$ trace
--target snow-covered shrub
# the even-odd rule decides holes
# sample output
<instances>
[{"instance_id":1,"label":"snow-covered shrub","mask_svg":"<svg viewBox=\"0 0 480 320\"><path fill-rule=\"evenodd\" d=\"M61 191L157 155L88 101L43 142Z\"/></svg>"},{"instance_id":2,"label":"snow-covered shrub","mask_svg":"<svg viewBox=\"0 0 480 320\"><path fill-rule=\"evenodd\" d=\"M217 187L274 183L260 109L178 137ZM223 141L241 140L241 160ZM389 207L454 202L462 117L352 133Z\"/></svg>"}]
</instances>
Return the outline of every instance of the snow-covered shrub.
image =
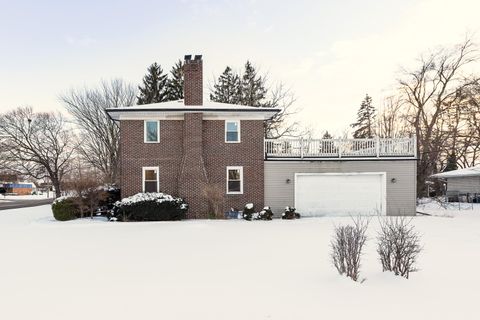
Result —
<instances>
[{"instance_id":1,"label":"snow-covered shrub","mask_svg":"<svg viewBox=\"0 0 480 320\"><path fill-rule=\"evenodd\" d=\"M76 219L80 214L78 207L75 202L73 197L60 197L56 198L52 204L52 209L53 215L56 220L62 221L66 221Z\"/></svg>"},{"instance_id":2,"label":"snow-covered shrub","mask_svg":"<svg viewBox=\"0 0 480 320\"><path fill-rule=\"evenodd\" d=\"M273 216L273 212L269 206L264 207L260 212L256 212L252 203L248 203L245 207L243 213L243 217L244 219L249 221L254 220L272 220Z\"/></svg>"},{"instance_id":3,"label":"snow-covered shrub","mask_svg":"<svg viewBox=\"0 0 480 320\"><path fill-rule=\"evenodd\" d=\"M258 214L258 220L272 220L274 214L269 206L265 206Z\"/></svg>"},{"instance_id":4,"label":"snow-covered shrub","mask_svg":"<svg viewBox=\"0 0 480 320\"><path fill-rule=\"evenodd\" d=\"M117 187L113 186L105 186L101 188L102 190L105 194L105 196L101 199L100 200L98 205L100 210L104 212L113 209L114 205L116 202L121 200L121 189Z\"/></svg>"},{"instance_id":5,"label":"snow-covered shrub","mask_svg":"<svg viewBox=\"0 0 480 320\"><path fill-rule=\"evenodd\" d=\"M413 225L410 225L411 220L404 217L391 217L380 221L380 230L377 237L377 251L380 257L383 271L392 271L395 275L399 275L408 279L410 273L417 270L415 266L417 257L421 250L420 237L414 229Z\"/></svg>"},{"instance_id":6,"label":"snow-covered shrub","mask_svg":"<svg viewBox=\"0 0 480 320\"><path fill-rule=\"evenodd\" d=\"M282 219L287 219L289 220L294 219L298 219L302 216L300 214L295 212L296 209L293 207L288 206L285 208L285 212L282 215Z\"/></svg>"},{"instance_id":7,"label":"snow-covered shrub","mask_svg":"<svg viewBox=\"0 0 480 320\"><path fill-rule=\"evenodd\" d=\"M121 221L158 221L179 220L184 219L188 206L182 198L178 198L164 193L139 193L137 194L123 199L115 203L114 212L114 217Z\"/></svg>"},{"instance_id":8,"label":"snow-covered shrub","mask_svg":"<svg viewBox=\"0 0 480 320\"><path fill-rule=\"evenodd\" d=\"M254 213L255 215L255 211L253 203L247 203L244 208L243 213L243 218L246 220L251 221L253 218Z\"/></svg>"},{"instance_id":9,"label":"snow-covered shrub","mask_svg":"<svg viewBox=\"0 0 480 320\"><path fill-rule=\"evenodd\" d=\"M363 247L367 239L366 234L369 221L365 218L359 217L353 220L353 225L335 226L334 235L331 244L331 258L334 266L341 275L345 275L355 281L358 281L359 277L360 261Z\"/></svg>"}]
</instances>

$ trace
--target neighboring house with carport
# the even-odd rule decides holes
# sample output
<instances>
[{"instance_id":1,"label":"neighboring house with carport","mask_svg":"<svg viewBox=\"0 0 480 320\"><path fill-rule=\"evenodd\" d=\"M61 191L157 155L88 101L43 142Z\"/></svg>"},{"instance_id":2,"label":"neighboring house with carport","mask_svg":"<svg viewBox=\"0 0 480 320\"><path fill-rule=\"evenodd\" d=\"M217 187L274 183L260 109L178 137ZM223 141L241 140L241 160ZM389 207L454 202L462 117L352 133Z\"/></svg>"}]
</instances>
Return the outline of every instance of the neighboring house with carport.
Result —
<instances>
[{"instance_id":1,"label":"neighboring house with carport","mask_svg":"<svg viewBox=\"0 0 480 320\"><path fill-rule=\"evenodd\" d=\"M182 197L189 203L189 218L208 218L205 187L216 186L221 194L224 212L234 208L242 210L246 203L253 203L258 210L269 204L277 216L281 214L286 206L293 206L304 216L365 214L398 215L414 215L416 210L416 137L402 138L345 139L264 139L264 122L281 110L213 102L203 99L203 62L201 56L186 56L184 67L184 100L107 109L109 116L120 124L120 161L122 198L141 192L163 192Z\"/></svg>"},{"instance_id":2,"label":"neighboring house with carport","mask_svg":"<svg viewBox=\"0 0 480 320\"><path fill-rule=\"evenodd\" d=\"M19 181L18 176L14 174L0 173L0 193L4 194L23 195L30 195L36 188L35 184L30 182L25 182Z\"/></svg>"},{"instance_id":3,"label":"neighboring house with carport","mask_svg":"<svg viewBox=\"0 0 480 320\"><path fill-rule=\"evenodd\" d=\"M472 201L480 201L480 165L477 166L444 172L432 175L431 178L441 179L446 182L446 195L449 197L459 197L463 196Z\"/></svg>"}]
</instances>

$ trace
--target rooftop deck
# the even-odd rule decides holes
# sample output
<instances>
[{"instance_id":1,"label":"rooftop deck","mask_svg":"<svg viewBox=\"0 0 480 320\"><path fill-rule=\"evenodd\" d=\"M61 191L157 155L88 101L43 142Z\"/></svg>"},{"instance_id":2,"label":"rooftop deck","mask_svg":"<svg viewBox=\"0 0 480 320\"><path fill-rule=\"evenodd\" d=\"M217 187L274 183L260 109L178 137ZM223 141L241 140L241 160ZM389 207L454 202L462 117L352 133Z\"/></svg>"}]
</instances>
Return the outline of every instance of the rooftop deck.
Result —
<instances>
[{"instance_id":1,"label":"rooftop deck","mask_svg":"<svg viewBox=\"0 0 480 320\"><path fill-rule=\"evenodd\" d=\"M408 138L382 138L358 139L265 139L265 160L297 160L301 159L308 160L361 160L370 159L374 160L389 159L416 159L416 137Z\"/></svg>"}]
</instances>

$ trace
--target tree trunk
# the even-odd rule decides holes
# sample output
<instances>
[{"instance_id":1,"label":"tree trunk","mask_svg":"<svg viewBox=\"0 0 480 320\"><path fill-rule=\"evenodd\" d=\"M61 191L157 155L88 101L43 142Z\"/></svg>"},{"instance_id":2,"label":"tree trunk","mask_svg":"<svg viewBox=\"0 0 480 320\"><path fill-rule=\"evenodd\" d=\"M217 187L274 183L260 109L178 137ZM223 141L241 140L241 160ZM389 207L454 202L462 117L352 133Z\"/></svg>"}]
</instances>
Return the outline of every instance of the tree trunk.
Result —
<instances>
[{"instance_id":1,"label":"tree trunk","mask_svg":"<svg viewBox=\"0 0 480 320\"><path fill-rule=\"evenodd\" d=\"M60 183L58 179L57 178L53 178L53 180L51 177L52 183L55 189L55 197L57 198L61 196Z\"/></svg>"}]
</instances>

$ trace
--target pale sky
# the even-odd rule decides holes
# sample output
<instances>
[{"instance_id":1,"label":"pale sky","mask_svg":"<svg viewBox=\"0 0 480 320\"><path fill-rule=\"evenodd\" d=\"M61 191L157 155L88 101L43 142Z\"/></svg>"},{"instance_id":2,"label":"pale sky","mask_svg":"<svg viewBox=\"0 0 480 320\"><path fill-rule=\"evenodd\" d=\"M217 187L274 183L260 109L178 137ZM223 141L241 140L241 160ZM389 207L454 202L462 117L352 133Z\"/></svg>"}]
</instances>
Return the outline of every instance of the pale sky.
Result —
<instances>
[{"instance_id":1,"label":"pale sky","mask_svg":"<svg viewBox=\"0 0 480 320\"><path fill-rule=\"evenodd\" d=\"M97 85L101 79L122 78L135 85L139 84L148 66L155 61L168 70L175 61L187 54L202 54L204 58L205 95L215 75L220 74L227 64L238 70L248 58L269 75L271 82L282 82L295 93L301 112L297 117L303 124L314 127L318 134L325 130L339 134L353 121L359 105L366 93L372 96L376 107L381 106L383 97L391 92L399 75L400 66L410 66L420 54L439 45L450 45L462 41L467 33L472 34L478 39L480 28L480 0L414 0L392 1L381 0L257 1L222 1L194 0L172 1L121 0L45 1L0 0L0 112L20 106L28 105L39 111L64 110L58 99L59 94L71 88Z\"/></svg>"}]
</instances>

